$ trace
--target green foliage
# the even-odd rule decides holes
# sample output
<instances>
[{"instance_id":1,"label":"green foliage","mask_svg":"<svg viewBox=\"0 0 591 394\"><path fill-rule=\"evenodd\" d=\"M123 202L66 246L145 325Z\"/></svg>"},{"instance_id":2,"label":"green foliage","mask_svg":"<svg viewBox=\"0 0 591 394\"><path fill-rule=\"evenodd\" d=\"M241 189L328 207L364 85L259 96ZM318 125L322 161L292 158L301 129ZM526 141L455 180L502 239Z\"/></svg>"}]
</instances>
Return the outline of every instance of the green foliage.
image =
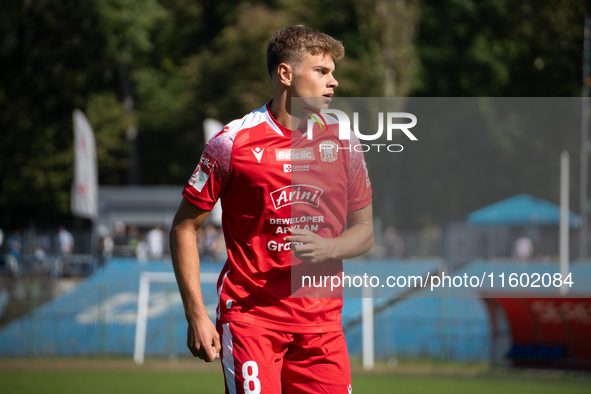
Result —
<instances>
[{"instance_id":1,"label":"green foliage","mask_svg":"<svg viewBox=\"0 0 591 394\"><path fill-rule=\"evenodd\" d=\"M102 53L104 38L96 33L98 21L92 9L82 2L53 0L41 2L6 1L0 4L0 130L0 224L5 227L21 225L34 217L52 217L69 213L69 198L73 169L72 140L72 109L85 106L86 98L100 78L100 68L90 54Z\"/></svg>"},{"instance_id":2,"label":"green foliage","mask_svg":"<svg viewBox=\"0 0 591 394\"><path fill-rule=\"evenodd\" d=\"M68 214L72 171L72 109L84 110L96 132L100 184L125 184L132 150L125 136L131 125L138 127L137 145L144 184L183 184L193 170L203 146L202 121L209 116L226 123L264 104L273 95L265 67L265 49L268 38L277 29L290 24L303 24L342 39L347 55L337 66L338 96L576 96L580 94L584 0L420 0L267 0L263 1L123 0L61 0L27 1L7 0L0 3L0 214L0 226L21 226L29 217L44 218ZM540 169L555 174L547 158L556 155L557 147L568 147L576 158L577 130L564 135L518 135L499 129L484 135L465 135L453 132L421 138L422 154L399 156L391 184L405 184L406 195L396 194L393 223L406 229L437 223L507 195L527 192L553 199L553 189L532 180ZM485 174L494 181L475 190L474 179ZM407 203L421 201L422 210L402 209ZM134 103L124 109L123 103L126 98Z\"/></svg>"},{"instance_id":3,"label":"green foliage","mask_svg":"<svg viewBox=\"0 0 591 394\"><path fill-rule=\"evenodd\" d=\"M105 55L114 60L117 65L133 67L135 58L140 54L152 52L154 45L151 33L157 29L159 24L165 23L168 16L166 9L161 6L157 0L94 0L92 2L97 11L100 22L101 31L106 39L107 45L105 49Z\"/></svg>"},{"instance_id":4,"label":"green foliage","mask_svg":"<svg viewBox=\"0 0 591 394\"><path fill-rule=\"evenodd\" d=\"M417 42L421 65L421 70L415 83L414 96L547 96L580 96L584 13L584 1L578 0L540 1L504 0L423 0L420 32Z\"/></svg>"},{"instance_id":5,"label":"green foliage","mask_svg":"<svg viewBox=\"0 0 591 394\"><path fill-rule=\"evenodd\" d=\"M415 82L413 96L490 96L494 97L547 96L580 96L584 12L583 1L563 0L559 2L503 0L486 1L454 0L439 1L423 0L420 32L417 43L421 67ZM398 206L405 206L390 219L405 228L419 228L432 224L441 224L452 218L457 218L483 206L520 193L529 193L558 203L559 157L562 150L569 150L571 159L571 207L578 207L578 181L580 129L576 127L555 131L547 127L526 129L521 125L497 128L479 127L449 127L438 132L420 137L420 148L400 157L394 180L404 192L392 191Z\"/></svg>"},{"instance_id":6,"label":"green foliage","mask_svg":"<svg viewBox=\"0 0 591 394\"><path fill-rule=\"evenodd\" d=\"M116 185L125 183L129 163L128 162L129 148L125 140L125 131L132 121L126 113L113 92L108 91L106 92L98 92L89 96L87 106L86 115L93 128L95 134L99 179L99 184L105 184Z\"/></svg>"}]
</instances>

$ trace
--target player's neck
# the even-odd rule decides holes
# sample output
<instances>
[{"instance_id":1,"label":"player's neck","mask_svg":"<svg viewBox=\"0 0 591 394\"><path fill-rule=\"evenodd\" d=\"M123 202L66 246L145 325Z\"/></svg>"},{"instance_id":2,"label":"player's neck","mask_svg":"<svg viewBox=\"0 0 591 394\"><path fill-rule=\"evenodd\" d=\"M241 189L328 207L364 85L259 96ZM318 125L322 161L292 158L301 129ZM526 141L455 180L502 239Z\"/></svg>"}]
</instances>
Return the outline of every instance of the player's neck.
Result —
<instances>
[{"instance_id":1,"label":"player's neck","mask_svg":"<svg viewBox=\"0 0 591 394\"><path fill-rule=\"evenodd\" d=\"M287 129L291 129L291 115L289 110L288 105L290 105L287 95L284 91L283 94L275 94L273 99L271 103L270 109L273 116L276 121Z\"/></svg>"},{"instance_id":2,"label":"player's neck","mask_svg":"<svg viewBox=\"0 0 591 394\"><path fill-rule=\"evenodd\" d=\"M292 129L297 128L300 122L300 119L292 116L291 111L291 97L286 93L288 92L283 92L283 94L275 94L270 106L271 113L276 121L283 126L288 129Z\"/></svg>"}]
</instances>

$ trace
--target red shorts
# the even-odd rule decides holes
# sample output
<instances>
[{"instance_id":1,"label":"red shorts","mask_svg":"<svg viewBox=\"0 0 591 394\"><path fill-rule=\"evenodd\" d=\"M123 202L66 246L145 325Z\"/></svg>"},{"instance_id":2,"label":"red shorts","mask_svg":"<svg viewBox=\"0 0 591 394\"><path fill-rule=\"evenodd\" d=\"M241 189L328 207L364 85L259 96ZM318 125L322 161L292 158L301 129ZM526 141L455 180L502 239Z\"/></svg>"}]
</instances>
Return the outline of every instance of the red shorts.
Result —
<instances>
[{"instance_id":1,"label":"red shorts","mask_svg":"<svg viewBox=\"0 0 591 394\"><path fill-rule=\"evenodd\" d=\"M351 378L349 360L343 331L335 331L317 334L297 334L280 332L240 322L218 323L217 327L221 340L221 350L220 354L225 380L225 394L289 394L310 393L351 394Z\"/></svg>"}]
</instances>

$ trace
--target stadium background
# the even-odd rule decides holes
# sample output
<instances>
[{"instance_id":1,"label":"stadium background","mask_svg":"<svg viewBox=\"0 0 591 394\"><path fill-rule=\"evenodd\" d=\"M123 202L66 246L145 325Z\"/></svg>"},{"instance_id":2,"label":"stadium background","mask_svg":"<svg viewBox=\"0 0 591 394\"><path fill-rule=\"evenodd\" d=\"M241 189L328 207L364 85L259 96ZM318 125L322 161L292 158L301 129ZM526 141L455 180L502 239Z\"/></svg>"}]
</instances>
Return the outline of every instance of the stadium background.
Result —
<instances>
[{"instance_id":1,"label":"stadium background","mask_svg":"<svg viewBox=\"0 0 591 394\"><path fill-rule=\"evenodd\" d=\"M148 186L184 184L204 146L203 120L210 117L226 122L261 106L272 94L264 66L265 40L277 29L297 22L342 39L348 54L337 66L338 95L356 97L448 97L467 96L528 97L580 97L586 1L459 1L455 0L261 1L103 0L29 2L14 0L0 4L0 130L0 226L6 237L20 231L24 236L21 271L17 279L4 264L0 284L0 351L2 370L11 370L21 360L34 360L40 357L132 357L140 270L171 271L166 259L139 263L135 258L82 258L71 272L57 272L32 259L37 235L46 235L51 241L47 259L59 258L54 238L61 224L74 233L76 256L91 252L90 220L75 218L69 210L73 172L72 110L79 107L87 116L95 132L100 186ZM450 226L459 226L468 213L522 192L558 203L559 153L567 149L571 158L571 207L578 207L580 130L570 129L554 133L500 131L491 135L449 131L415 155L400 155L383 192L389 202L378 209L380 235L389 226L395 227L406 249L388 260L401 271L416 275L450 263L443 258L443 232ZM409 363L423 365L440 362L459 366L466 362L485 366L476 373L491 374L491 324L484 304L480 299L447 297L402 299L376 313L376 353L383 377L398 376L390 385L401 383L400 369ZM186 325L175 284L153 284L146 356L176 360L188 356L184 343ZM361 353L359 299L347 299L344 311L348 345L356 366ZM524 263L511 260L511 251L500 256L505 272L522 272ZM460 273L474 265L500 263L486 254L478 255L458 268ZM540 257L539 269L556 270L555 250ZM533 233L528 225L512 229L510 240ZM582 278L589 279L589 263L572 261ZM374 386L359 374L357 393ZM486 391L500 380L484 381L476 389ZM461 390L465 377L453 382L449 390ZM205 265L209 272L219 271L220 265L212 261ZM562 385L568 384L569 373L557 375ZM3 379L9 392L20 392ZM375 300L376 311L387 300ZM548 237L538 237L538 249ZM573 390L589 386L586 380ZM540 389L530 385L520 391ZM205 297L216 297L212 288ZM5 241L1 253L9 253Z\"/></svg>"}]
</instances>

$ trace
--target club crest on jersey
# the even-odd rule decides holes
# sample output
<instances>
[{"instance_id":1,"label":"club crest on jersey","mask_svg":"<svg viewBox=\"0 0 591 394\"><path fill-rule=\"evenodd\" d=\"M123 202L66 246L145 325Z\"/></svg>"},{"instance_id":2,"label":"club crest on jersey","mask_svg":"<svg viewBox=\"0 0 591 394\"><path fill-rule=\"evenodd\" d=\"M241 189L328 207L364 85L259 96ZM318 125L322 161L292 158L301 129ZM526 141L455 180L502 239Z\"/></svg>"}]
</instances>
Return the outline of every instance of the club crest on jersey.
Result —
<instances>
[{"instance_id":1,"label":"club crest on jersey","mask_svg":"<svg viewBox=\"0 0 591 394\"><path fill-rule=\"evenodd\" d=\"M189 181L189 184L194 187L197 191L201 192L209 177L215 163L215 159L211 157L208 153L204 151L201 157L200 161L195 170Z\"/></svg>"},{"instance_id":2,"label":"club crest on jersey","mask_svg":"<svg viewBox=\"0 0 591 394\"><path fill-rule=\"evenodd\" d=\"M338 146L336 142L328 140L321 142L319 146L320 153L320 157L321 161L329 163L336 161L338 158Z\"/></svg>"},{"instance_id":3,"label":"club crest on jersey","mask_svg":"<svg viewBox=\"0 0 591 394\"><path fill-rule=\"evenodd\" d=\"M300 184L302 185L290 185L276 190L270 193L271 198L274 204L275 210L292 204L303 203L318 208L321 195L323 194L323 190L314 186Z\"/></svg>"}]
</instances>

